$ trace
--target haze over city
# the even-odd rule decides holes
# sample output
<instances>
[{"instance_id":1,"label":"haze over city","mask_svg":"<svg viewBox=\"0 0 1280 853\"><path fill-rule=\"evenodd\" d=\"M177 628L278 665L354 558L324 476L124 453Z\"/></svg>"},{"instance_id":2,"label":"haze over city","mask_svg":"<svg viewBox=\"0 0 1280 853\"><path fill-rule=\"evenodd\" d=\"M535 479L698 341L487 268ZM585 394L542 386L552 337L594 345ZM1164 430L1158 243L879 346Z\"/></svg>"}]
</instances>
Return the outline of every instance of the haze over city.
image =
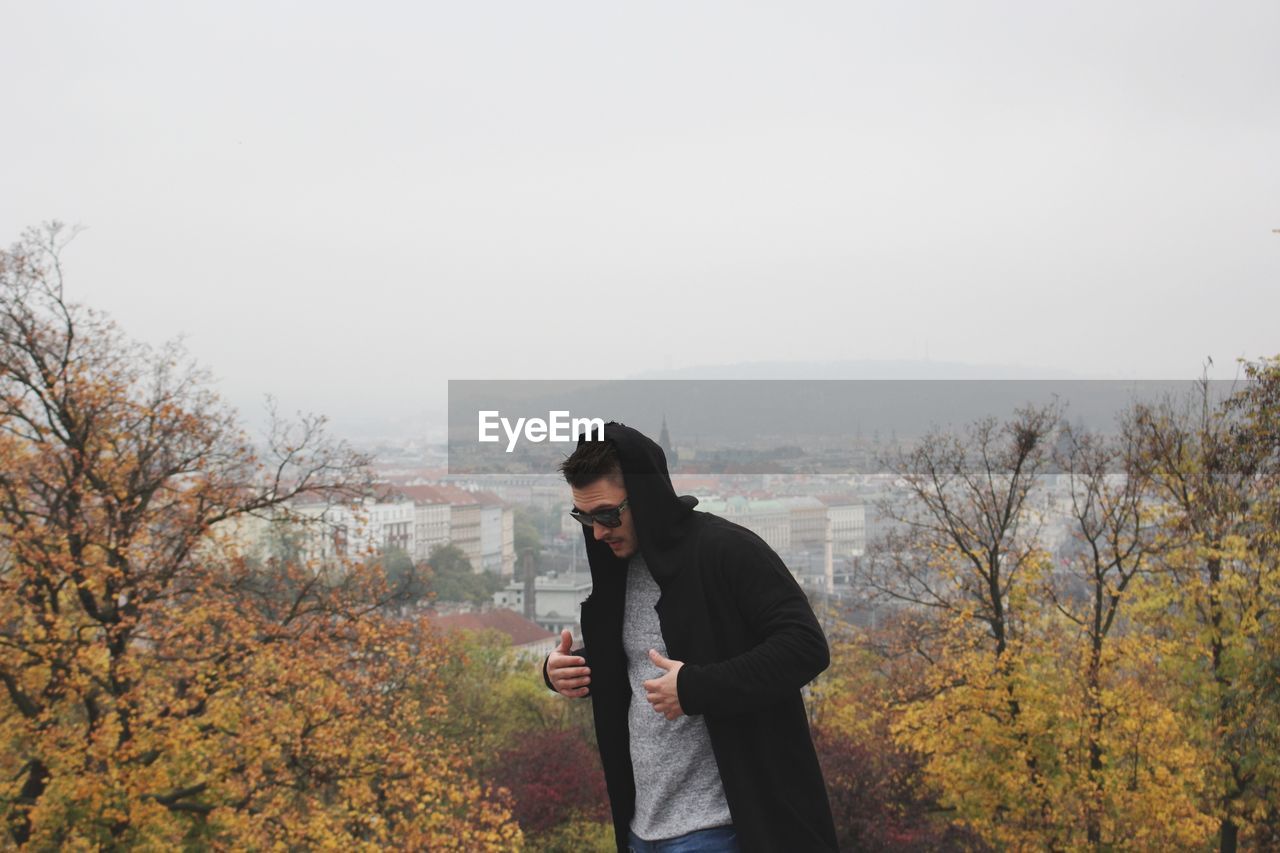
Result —
<instances>
[{"instance_id":1,"label":"haze over city","mask_svg":"<svg viewBox=\"0 0 1280 853\"><path fill-rule=\"evenodd\" d=\"M1280 260L1280 115L1275 108L1280 10L1274 2L1077 4L1053 10L1024 4L817 4L804 8L715 2L693 6L604 8L590 3L336 6L32 3L9 9L1 64L11 125L0 161L0 240L49 218L88 226L66 253L69 296L113 315L131 335L154 344L180 334L229 400L254 419L269 392L286 408L324 411L355 429L370 418L419 418L443 411L446 379L713 375L726 366L859 364L871 376L880 362L957 365L985 376L1193 378L1210 356L1215 377L1236 376L1235 359L1276 353Z\"/></svg>"}]
</instances>

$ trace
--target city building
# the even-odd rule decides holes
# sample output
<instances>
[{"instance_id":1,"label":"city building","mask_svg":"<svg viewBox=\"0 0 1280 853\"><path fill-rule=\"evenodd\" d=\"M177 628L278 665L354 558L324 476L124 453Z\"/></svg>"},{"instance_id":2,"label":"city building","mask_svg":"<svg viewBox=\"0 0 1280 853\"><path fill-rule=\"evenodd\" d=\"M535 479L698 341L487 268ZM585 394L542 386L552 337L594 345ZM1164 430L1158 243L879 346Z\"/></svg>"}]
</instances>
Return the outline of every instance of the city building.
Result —
<instances>
[{"instance_id":1,"label":"city building","mask_svg":"<svg viewBox=\"0 0 1280 853\"><path fill-rule=\"evenodd\" d=\"M791 520L788 508L778 500L764 499L751 499L737 494L727 499L711 498L700 502L697 509L716 514L751 530L761 537L770 547L780 552L791 548Z\"/></svg>"},{"instance_id":2,"label":"city building","mask_svg":"<svg viewBox=\"0 0 1280 853\"><path fill-rule=\"evenodd\" d=\"M862 557L866 552L866 505L848 498L836 497L825 497L820 499L826 505L826 515L830 519L833 556L837 559Z\"/></svg>"},{"instance_id":3,"label":"city building","mask_svg":"<svg viewBox=\"0 0 1280 853\"><path fill-rule=\"evenodd\" d=\"M592 588L591 576L584 574L567 574L558 576L538 576L535 581L535 610L534 621L544 628L557 634L565 628L576 632L579 621L581 602L590 595ZM494 606L520 612L524 611L525 584L517 580L493 595Z\"/></svg>"},{"instance_id":4,"label":"city building","mask_svg":"<svg viewBox=\"0 0 1280 853\"><path fill-rule=\"evenodd\" d=\"M412 555L415 548L414 504L406 500L383 501L365 499L352 503L298 503L290 509L311 522L299 526L301 535L300 550L304 559L319 561L358 559L396 547Z\"/></svg>"}]
</instances>

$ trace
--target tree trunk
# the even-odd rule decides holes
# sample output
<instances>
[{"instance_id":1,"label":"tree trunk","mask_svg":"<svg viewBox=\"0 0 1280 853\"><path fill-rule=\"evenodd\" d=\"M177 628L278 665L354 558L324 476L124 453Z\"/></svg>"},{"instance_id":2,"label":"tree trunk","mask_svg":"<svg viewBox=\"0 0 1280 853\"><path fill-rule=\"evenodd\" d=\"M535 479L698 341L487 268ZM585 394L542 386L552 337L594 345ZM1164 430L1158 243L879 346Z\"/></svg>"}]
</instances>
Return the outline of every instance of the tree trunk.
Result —
<instances>
[{"instance_id":1,"label":"tree trunk","mask_svg":"<svg viewBox=\"0 0 1280 853\"><path fill-rule=\"evenodd\" d=\"M30 839L32 829L29 812L36 804L45 789L50 778L48 768L38 759L32 759L26 766L27 778L19 794L15 799L13 807L8 816L9 831L16 844L23 847Z\"/></svg>"},{"instance_id":2,"label":"tree trunk","mask_svg":"<svg viewBox=\"0 0 1280 853\"><path fill-rule=\"evenodd\" d=\"M1238 844L1238 827L1232 818L1228 817L1223 819L1220 825L1220 853L1236 853Z\"/></svg>"}]
</instances>

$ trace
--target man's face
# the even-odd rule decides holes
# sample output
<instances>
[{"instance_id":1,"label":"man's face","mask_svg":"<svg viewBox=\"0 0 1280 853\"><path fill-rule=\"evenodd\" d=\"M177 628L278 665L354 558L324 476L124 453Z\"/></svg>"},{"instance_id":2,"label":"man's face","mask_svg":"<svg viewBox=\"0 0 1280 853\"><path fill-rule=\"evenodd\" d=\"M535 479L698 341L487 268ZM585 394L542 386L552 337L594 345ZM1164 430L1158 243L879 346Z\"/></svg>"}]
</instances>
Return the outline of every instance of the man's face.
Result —
<instances>
[{"instance_id":1,"label":"man's face","mask_svg":"<svg viewBox=\"0 0 1280 853\"><path fill-rule=\"evenodd\" d=\"M581 488L571 487L574 506L582 512L594 513L618 507L627 496L625 488L620 484L606 477ZM631 507L629 505L622 510L620 527L611 528L597 522L593 526L593 533L596 540L606 542L612 550L614 555L622 559L628 559L638 552L638 541Z\"/></svg>"}]
</instances>

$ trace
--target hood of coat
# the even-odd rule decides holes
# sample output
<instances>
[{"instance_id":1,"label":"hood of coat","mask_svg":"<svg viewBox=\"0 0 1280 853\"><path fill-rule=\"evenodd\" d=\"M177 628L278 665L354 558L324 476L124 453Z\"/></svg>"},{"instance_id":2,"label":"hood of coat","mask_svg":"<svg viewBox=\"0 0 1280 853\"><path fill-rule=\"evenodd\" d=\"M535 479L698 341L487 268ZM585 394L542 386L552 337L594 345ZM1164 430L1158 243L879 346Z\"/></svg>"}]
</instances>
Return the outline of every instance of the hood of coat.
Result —
<instances>
[{"instance_id":1,"label":"hood of coat","mask_svg":"<svg viewBox=\"0 0 1280 853\"><path fill-rule=\"evenodd\" d=\"M650 570L659 582L676 571L677 562L671 558L673 549L680 545L692 525L697 497L677 495L671 481L664 452L658 444L637 430L616 422L608 422L604 429L604 439L613 444L621 465L628 503L628 510L632 512L640 549ZM617 558L607 544L595 540L592 530L584 527L584 537L594 584L613 581L624 571L627 560ZM579 444L587 439L580 436Z\"/></svg>"}]
</instances>

